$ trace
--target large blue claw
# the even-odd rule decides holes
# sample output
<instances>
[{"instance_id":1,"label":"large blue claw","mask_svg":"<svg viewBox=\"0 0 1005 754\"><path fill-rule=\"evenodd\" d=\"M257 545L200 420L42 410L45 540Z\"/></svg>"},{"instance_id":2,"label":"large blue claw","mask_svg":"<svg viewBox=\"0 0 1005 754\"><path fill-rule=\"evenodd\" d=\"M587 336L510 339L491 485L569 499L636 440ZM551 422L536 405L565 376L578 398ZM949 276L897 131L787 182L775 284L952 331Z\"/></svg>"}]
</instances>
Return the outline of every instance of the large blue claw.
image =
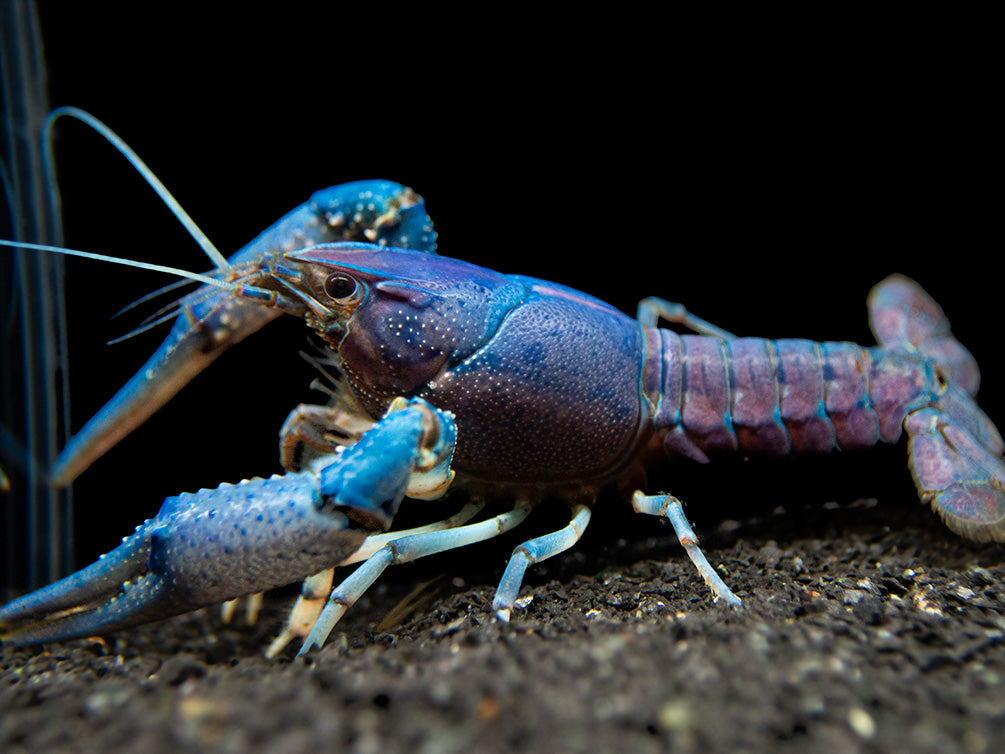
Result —
<instances>
[{"instance_id":1,"label":"large blue claw","mask_svg":"<svg viewBox=\"0 0 1005 754\"><path fill-rule=\"evenodd\" d=\"M227 291L205 286L186 297L180 304L178 318L168 338L122 389L72 438L50 471L50 482L57 487L67 485L98 458L148 418L229 347L237 343L280 315L277 311L237 297ZM394 182L371 180L338 185L315 193L310 200L291 212L230 258L229 280L241 277L254 281L254 272L277 252L288 252L324 242L357 241L435 253L435 235L422 199L410 189Z\"/></svg>"},{"instance_id":2,"label":"large blue claw","mask_svg":"<svg viewBox=\"0 0 1005 754\"><path fill-rule=\"evenodd\" d=\"M144 523L118 547L87 568L0 609L3 640L15 644L29 644L102 633L188 611L206 605L293 582L349 556L383 517L383 511L326 502L313 473L303 473L248 481L167 499L157 516Z\"/></svg>"},{"instance_id":3,"label":"large blue claw","mask_svg":"<svg viewBox=\"0 0 1005 754\"><path fill-rule=\"evenodd\" d=\"M449 465L457 432L452 418L419 399L395 402L386 416L319 473L306 472L253 480L168 498L157 515L137 528L120 546L90 566L62 580L0 608L0 639L18 646L105 633L291 583L338 564L356 551L370 533L387 530L406 492L425 498L443 494L453 477Z\"/></svg>"}]
</instances>

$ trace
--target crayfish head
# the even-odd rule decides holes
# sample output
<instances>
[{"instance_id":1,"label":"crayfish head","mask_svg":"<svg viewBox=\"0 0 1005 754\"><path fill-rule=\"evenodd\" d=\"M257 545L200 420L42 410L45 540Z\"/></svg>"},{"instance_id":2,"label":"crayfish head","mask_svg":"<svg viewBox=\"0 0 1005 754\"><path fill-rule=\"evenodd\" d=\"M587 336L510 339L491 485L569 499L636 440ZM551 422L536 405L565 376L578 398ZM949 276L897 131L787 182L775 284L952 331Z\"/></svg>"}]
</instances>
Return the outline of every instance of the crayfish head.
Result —
<instances>
[{"instance_id":1,"label":"crayfish head","mask_svg":"<svg viewBox=\"0 0 1005 754\"><path fill-rule=\"evenodd\" d=\"M529 294L526 286L513 278L454 259L414 251L361 244L324 244L284 255L280 277L303 308L305 320L336 350L347 380L372 416L381 415L394 397L416 395L428 382L461 363L490 340L504 318Z\"/></svg>"}]
</instances>

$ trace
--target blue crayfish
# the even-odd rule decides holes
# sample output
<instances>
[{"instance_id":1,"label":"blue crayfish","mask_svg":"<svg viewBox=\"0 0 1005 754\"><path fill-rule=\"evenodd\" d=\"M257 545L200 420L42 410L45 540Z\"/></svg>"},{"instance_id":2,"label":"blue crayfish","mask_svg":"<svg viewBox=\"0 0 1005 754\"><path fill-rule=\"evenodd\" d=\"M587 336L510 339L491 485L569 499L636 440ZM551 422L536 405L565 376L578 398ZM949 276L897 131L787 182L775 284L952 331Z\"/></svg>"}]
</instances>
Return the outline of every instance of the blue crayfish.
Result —
<instances>
[{"instance_id":1,"label":"blue crayfish","mask_svg":"<svg viewBox=\"0 0 1005 754\"><path fill-rule=\"evenodd\" d=\"M876 285L867 303L878 348L845 343L738 338L662 299L645 299L635 320L596 298L556 283L493 271L435 254L435 236L420 196L394 183L373 181L328 188L275 224L213 275L217 280L180 301L178 321L164 346L68 446L52 476L66 484L170 397L218 354L283 312L301 318L327 345L319 364L337 377L328 406L299 406L282 429L284 476L173 497L118 548L79 573L0 608L3 640L23 645L101 633L306 578L302 597L272 655L295 636L307 636L300 651L322 645L338 618L388 565L496 536L516 525L544 498L562 498L571 510L569 526L517 546L495 595L494 612L508 620L527 566L571 547L586 527L598 489L614 482L638 511L667 517L717 600L740 604L702 554L676 497L645 491L643 467L657 456L683 456L705 464L715 454L779 455L857 449L907 436L910 467L921 497L959 534L975 540L1005 540L1005 470L1002 437L974 401L980 375L971 354L954 339L940 307L914 282L896 275ZM420 529L388 532L403 497L435 498L449 489L466 489L472 500L456 516ZM515 499L511 511L470 524L487 498L505 492ZM332 591L331 567L364 559L364 564ZM694 333L681 335L656 326L665 319Z\"/></svg>"}]
</instances>

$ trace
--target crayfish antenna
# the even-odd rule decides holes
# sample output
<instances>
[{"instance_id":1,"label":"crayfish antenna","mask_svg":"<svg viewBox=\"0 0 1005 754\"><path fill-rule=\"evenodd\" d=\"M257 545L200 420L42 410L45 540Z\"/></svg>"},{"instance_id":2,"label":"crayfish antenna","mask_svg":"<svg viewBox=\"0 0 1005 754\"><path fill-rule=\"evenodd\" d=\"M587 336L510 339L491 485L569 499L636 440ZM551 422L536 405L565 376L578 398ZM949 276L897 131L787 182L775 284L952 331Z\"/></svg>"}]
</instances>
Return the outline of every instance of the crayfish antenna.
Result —
<instances>
[{"instance_id":1,"label":"crayfish antenna","mask_svg":"<svg viewBox=\"0 0 1005 754\"><path fill-rule=\"evenodd\" d=\"M216 248L205 234L195 223L170 192L145 163L117 134L100 120L80 108L66 106L54 109L47 118L43 130L43 140L45 147L45 167L54 207L59 205L57 182L55 175L55 161L53 157L53 128L56 121L62 117L71 117L84 123L106 139L114 148L118 150L149 185L204 251L217 268L224 269L229 268L229 262Z\"/></svg>"}]
</instances>

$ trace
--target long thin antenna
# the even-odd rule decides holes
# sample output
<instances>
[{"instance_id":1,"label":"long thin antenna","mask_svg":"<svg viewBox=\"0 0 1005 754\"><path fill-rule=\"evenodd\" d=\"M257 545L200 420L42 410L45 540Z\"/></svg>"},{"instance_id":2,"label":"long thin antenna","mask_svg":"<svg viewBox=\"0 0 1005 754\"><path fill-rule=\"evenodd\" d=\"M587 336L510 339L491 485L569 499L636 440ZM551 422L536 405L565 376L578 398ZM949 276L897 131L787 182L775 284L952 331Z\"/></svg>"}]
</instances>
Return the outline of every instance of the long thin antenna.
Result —
<instances>
[{"instance_id":1,"label":"long thin antenna","mask_svg":"<svg viewBox=\"0 0 1005 754\"><path fill-rule=\"evenodd\" d=\"M45 145L44 162L51 199L57 207L59 200L55 174L52 128L56 120L64 116L72 117L84 123L101 135L121 153L147 182L205 252L217 268L225 269L230 266L228 262L180 205L169 191L142 160L123 140L101 121L85 111L75 107L66 106L57 108L50 113L43 128L43 141Z\"/></svg>"},{"instance_id":2,"label":"long thin antenna","mask_svg":"<svg viewBox=\"0 0 1005 754\"><path fill-rule=\"evenodd\" d=\"M192 272L174 267L149 263L106 255L78 250L42 244L37 244L0 239L0 246L56 253L115 263L133 267L175 275L231 291L237 291L242 287L237 284L226 281L222 281L207 275Z\"/></svg>"}]
</instances>

